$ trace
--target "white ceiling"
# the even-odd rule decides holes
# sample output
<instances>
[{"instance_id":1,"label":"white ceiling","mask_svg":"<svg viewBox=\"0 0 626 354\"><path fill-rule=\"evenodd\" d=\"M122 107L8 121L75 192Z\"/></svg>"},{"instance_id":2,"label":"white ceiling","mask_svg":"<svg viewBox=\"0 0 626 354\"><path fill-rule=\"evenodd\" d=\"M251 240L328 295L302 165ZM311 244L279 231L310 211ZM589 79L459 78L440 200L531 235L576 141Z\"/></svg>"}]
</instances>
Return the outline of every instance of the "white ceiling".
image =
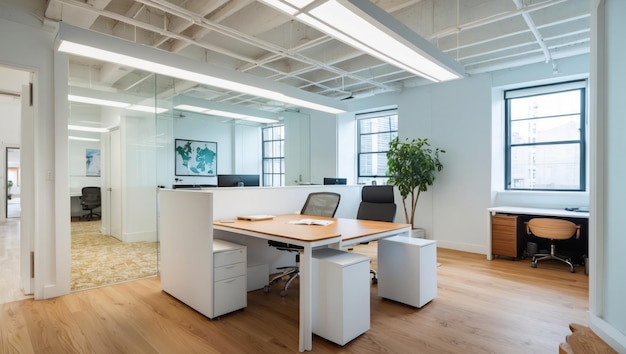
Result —
<instances>
[{"instance_id":1,"label":"white ceiling","mask_svg":"<svg viewBox=\"0 0 626 354\"><path fill-rule=\"evenodd\" d=\"M289 85L299 89L338 99L354 99L431 83L360 52L257 1L245 0L49 0L45 18L125 39L174 53ZM373 2L464 66L468 75L488 72L542 62L558 72L560 59L589 52L590 26L590 0L378 0ZM93 85L111 86L120 91L138 88L148 74L84 59L73 58L71 74L75 83L88 80ZM291 108L282 104L190 82L169 81L158 88L161 96L170 96L175 92L220 102L245 105L254 108L275 111Z\"/></svg>"}]
</instances>

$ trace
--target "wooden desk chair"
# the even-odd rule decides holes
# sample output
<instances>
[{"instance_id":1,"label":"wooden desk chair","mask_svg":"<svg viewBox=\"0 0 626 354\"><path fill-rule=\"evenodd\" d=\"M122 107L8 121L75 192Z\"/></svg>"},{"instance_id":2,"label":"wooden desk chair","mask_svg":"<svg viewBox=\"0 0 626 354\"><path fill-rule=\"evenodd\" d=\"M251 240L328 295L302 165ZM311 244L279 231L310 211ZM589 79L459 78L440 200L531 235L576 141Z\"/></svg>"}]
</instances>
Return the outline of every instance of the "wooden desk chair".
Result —
<instances>
[{"instance_id":1,"label":"wooden desk chair","mask_svg":"<svg viewBox=\"0 0 626 354\"><path fill-rule=\"evenodd\" d=\"M581 226L567 220L551 218L533 218L526 223L527 234L536 236L540 238L549 239L551 244L549 254L535 254L532 259L531 267L536 268L538 261L549 259L556 259L570 265L570 272L574 273L575 272L573 263L570 257L561 256L556 253L555 241L569 239L574 236L578 239L580 236L580 227Z\"/></svg>"}]
</instances>

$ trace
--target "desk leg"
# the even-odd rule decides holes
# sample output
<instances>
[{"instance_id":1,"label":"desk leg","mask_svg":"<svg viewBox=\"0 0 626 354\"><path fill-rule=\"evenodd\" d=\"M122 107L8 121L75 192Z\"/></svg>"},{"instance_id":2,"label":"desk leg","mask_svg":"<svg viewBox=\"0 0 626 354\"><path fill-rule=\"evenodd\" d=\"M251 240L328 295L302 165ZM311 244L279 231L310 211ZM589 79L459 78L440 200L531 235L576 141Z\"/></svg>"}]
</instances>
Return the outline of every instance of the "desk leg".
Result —
<instances>
[{"instance_id":1,"label":"desk leg","mask_svg":"<svg viewBox=\"0 0 626 354\"><path fill-rule=\"evenodd\" d=\"M312 304L311 300L312 296L311 282L312 278L312 269L311 265L312 261L312 248L310 245L306 245L300 260L300 297L299 330L299 351L312 350Z\"/></svg>"}]
</instances>

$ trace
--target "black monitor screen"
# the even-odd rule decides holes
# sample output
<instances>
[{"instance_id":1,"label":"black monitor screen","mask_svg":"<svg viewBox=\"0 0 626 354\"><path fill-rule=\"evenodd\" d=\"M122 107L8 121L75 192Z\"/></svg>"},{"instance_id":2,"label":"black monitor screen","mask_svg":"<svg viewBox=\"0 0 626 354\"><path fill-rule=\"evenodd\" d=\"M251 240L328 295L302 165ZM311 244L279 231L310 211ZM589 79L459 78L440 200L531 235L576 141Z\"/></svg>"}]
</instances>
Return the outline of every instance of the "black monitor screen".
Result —
<instances>
[{"instance_id":1,"label":"black monitor screen","mask_svg":"<svg viewBox=\"0 0 626 354\"><path fill-rule=\"evenodd\" d=\"M347 179L345 178L324 178L324 185L344 185L347 183Z\"/></svg>"},{"instance_id":2,"label":"black monitor screen","mask_svg":"<svg viewBox=\"0 0 626 354\"><path fill-rule=\"evenodd\" d=\"M233 187L242 186L246 187L253 186L259 186L260 184L259 179L259 175L218 175L218 187Z\"/></svg>"}]
</instances>

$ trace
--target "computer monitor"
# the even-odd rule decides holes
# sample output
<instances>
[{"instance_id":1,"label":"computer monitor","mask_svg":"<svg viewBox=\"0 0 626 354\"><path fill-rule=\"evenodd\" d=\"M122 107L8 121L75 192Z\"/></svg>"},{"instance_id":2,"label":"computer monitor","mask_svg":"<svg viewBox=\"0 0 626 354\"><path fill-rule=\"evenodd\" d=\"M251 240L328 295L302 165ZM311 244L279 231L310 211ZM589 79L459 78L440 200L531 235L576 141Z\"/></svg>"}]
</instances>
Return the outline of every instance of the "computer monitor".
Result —
<instances>
[{"instance_id":1,"label":"computer monitor","mask_svg":"<svg viewBox=\"0 0 626 354\"><path fill-rule=\"evenodd\" d=\"M323 180L323 184L326 185L346 185L347 181L347 179L345 178L324 178Z\"/></svg>"},{"instance_id":2,"label":"computer monitor","mask_svg":"<svg viewBox=\"0 0 626 354\"><path fill-rule=\"evenodd\" d=\"M260 186L259 175L218 175L218 187L233 187L242 186L246 187L255 186Z\"/></svg>"}]
</instances>

